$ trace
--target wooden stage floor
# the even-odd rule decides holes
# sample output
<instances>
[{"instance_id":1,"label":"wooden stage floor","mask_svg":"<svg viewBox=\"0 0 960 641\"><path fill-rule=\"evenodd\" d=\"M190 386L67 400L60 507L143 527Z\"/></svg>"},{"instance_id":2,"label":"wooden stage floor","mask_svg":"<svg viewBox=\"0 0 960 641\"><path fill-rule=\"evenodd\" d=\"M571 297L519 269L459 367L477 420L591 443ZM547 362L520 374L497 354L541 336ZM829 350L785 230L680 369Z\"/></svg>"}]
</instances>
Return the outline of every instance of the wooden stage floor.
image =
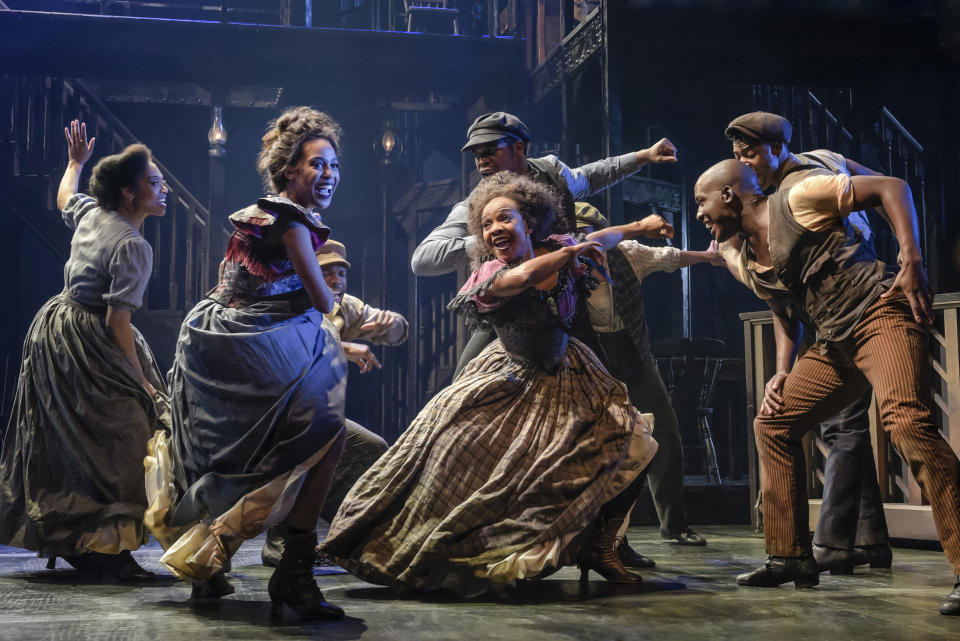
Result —
<instances>
[{"instance_id":1,"label":"wooden stage floor","mask_svg":"<svg viewBox=\"0 0 960 641\"><path fill-rule=\"evenodd\" d=\"M0 639L114 641L148 639L206 641L228 639L232 641L294 638L427 641L451 639L484 640L623 640L632 639L724 641L811 639L848 640L960 640L960 617L939 616L935 608L952 587L953 576L941 552L896 548L893 571L858 568L854 576L822 575L819 588L797 591L791 585L773 589L737 588L734 576L763 562L763 541L746 526L697 526L710 539L706 548L681 547L659 539L653 527L630 528L631 544L657 561L657 570L644 573L646 581L640 588L609 585L593 573L586 591L579 589L577 569L568 567L542 581L525 584L511 599L398 598L387 589L367 584L347 574L325 574L317 578L326 596L347 611L345 621L309 623L298 619L288 610L282 624L269 621L266 587L271 570L259 564L261 538L245 543L235 558L232 577L238 593L214 603L196 604L189 601L189 587L165 573L151 582L134 586L84 583L60 559L56 570L44 570L44 562L28 552L0 546ZM145 567L158 571L159 546L152 544L134 554Z\"/></svg>"}]
</instances>

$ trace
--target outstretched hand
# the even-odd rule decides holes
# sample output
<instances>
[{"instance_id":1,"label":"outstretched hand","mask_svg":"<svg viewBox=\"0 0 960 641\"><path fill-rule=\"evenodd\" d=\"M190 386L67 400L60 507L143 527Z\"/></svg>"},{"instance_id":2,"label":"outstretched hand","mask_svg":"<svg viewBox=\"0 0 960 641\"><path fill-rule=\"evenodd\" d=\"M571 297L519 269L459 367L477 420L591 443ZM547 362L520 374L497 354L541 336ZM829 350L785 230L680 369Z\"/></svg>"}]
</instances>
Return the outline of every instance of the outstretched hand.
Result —
<instances>
[{"instance_id":1,"label":"outstretched hand","mask_svg":"<svg viewBox=\"0 0 960 641\"><path fill-rule=\"evenodd\" d=\"M890 289L880 297L887 299L899 293L903 294L909 303L916 321L922 325L929 325L933 323L934 317L932 307L933 292L929 284L925 270L920 262L904 261Z\"/></svg>"},{"instance_id":2,"label":"outstretched hand","mask_svg":"<svg viewBox=\"0 0 960 641\"><path fill-rule=\"evenodd\" d=\"M95 143L96 138L87 139L86 125L78 120L73 120L64 130L65 135L68 146L68 161L81 165L85 164L91 156Z\"/></svg>"},{"instance_id":3,"label":"outstretched hand","mask_svg":"<svg viewBox=\"0 0 960 641\"><path fill-rule=\"evenodd\" d=\"M719 249L719 245L717 241L713 239L705 252L708 257L708 262L712 265L718 267L723 267L726 265L725 260Z\"/></svg>"},{"instance_id":4,"label":"outstretched hand","mask_svg":"<svg viewBox=\"0 0 960 641\"><path fill-rule=\"evenodd\" d=\"M674 236L674 228L664 217L658 214L651 214L635 223L639 229L639 235L647 238L656 239L672 239Z\"/></svg>"},{"instance_id":5,"label":"outstretched hand","mask_svg":"<svg viewBox=\"0 0 960 641\"><path fill-rule=\"evenodd\" d=\"M663 138L650 147L638 152L638 158L643 162L654 163L658 164L665 163L677 163L677 147L667 138Z\"/></svg>"},{"instance_id":6,"label":"outstretched hand","mask_svg":"<svg viewBox=\"0 0 960 641\"><path fill-rule=\"evenodd\" d=\"M344 341L342 344L347 360L359 366L361 375L375 368L380 369L381 365L368 345L360 343L348 342Z\"/></svg>"},{"instance_id":7,"label":"outstretched hand","mask_svg":"<svg viewBox=\"0 0 960 641\"><path fill-rule=\"evenodd\" d=\"M360 330L365 333L369 333L373 338L378 338L389 332L393 325L393 313L387 310L379 310L370 320L360 326Z\"/></svg>"}]
</instances>

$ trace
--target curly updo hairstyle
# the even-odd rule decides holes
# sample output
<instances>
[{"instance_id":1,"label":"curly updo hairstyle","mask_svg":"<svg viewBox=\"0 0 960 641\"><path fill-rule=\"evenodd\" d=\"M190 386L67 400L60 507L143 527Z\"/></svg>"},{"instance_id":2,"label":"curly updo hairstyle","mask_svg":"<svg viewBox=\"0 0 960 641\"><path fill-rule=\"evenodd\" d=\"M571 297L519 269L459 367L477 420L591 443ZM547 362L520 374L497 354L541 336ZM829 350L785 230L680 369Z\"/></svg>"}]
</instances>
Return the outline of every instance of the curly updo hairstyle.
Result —
<instances>
[{"instance_id":1,"label":"curly updo hairstyle","mask_svg":"<svg viewBox=\"0 0 960 641\"><path fill-rule=\"evenodd\" d=\"M288 109L275 119L268 123L266 134L262 138L262 148L258 157L257 168L262 177L267 190L279 193L285 189L287 179L284 174L285 170L299 163L304 144L311 140L323 138L327 140L338 154L342 131L340 125L326 114L306 106L300 106Z\"/></svg>"},{"instance_id":2,"label":"curly updo hairstyle","mask_svg":"<svg viewBox=\"0 0 960 641\"><path fill-rule=\"evenodd\" d=\"M516 203L519 214L523 217L525 225L531 232L531 240L542 242L551 233L555 215L560 206L558 198L553 190L530 179L508 171L502 171L484 179L473 191L467 201L469 211L468 222L468 230L478 240L477 249L483 254L491 253L490 248L485 246L482 232L481 217L483 210L490 201L498 197L510 198Z\"/></svg>"},{"instance_id":3,"label":"curly updo hairstyle","mask_svg":"<svg viewBox=\"0 0 960 641\"><path fill-rule=\"evenodd\" d=\"M125 148L122 152L102 158L93 168L88 190L102 208L116 210L123 204L124 200L122 189L128 187L136 191L138 181L147 171L149 165L152 161L151 151L144 144L133 144Z\"/></svg>"}]
</instances>

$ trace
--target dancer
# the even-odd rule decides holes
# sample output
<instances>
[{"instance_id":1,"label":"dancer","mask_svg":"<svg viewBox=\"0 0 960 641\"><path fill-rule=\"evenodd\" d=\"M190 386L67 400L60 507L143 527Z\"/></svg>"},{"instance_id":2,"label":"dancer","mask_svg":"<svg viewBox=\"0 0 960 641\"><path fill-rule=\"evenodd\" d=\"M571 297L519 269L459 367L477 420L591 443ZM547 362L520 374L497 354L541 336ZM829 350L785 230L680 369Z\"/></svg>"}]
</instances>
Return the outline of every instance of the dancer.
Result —
<instances>
[{"instance_id":1,"label":"dancer","mask_svg":"<svg viewBox=\"0 0 960 641\"><path fill-rule=\"evenodd\" d=\"M764 471L763 486L766 546L769 559L763 567L737 577L739 585L769 587L792 581L800 588L819 583L818 566L812 557L801 436L816 423L831 417L873 385L883 427L914 473L931 504L940 539L954 572L960 576L960 463L933 423L929 402L928 336L924 326L932 321L931 296L918 249L916 216L908 186L896 177L849 176L823 171L765 199L752 169L733 159L716 164L698 178L695 188L698 216L719 243L740 233L751 277L780 283L795 301L791 309L800 312L805 323L817 329L821 341L799 358L782 384L780 408L763 409L754 422L758 451ZM902 268L892 281L884 275L884 268L847 235L841 219L850 211L883 204L901 246ZM795 340L796 316L774 304L774 321L790 340ZM960 577L939 611L960 616Z\"/></svg>"},{"instance_id":2,"label":"dancer","mask_svg":"<svg viewBox=\"0 0 960 641\"><path fill-rule=\"evenodd\" d=\"M673 227L660 215L650 215L638 222L612 227L598 209L586 203L576 203L577 230L585 239L602 242L613 288L597 274L598 286L586 300L586 322L571 333L591 346L612 375L626 384L632 405L654 415L658 453L646 472L661 525L660 536L687 545L706 545L706 540L689 526L682 499L683 483L682 444L675 412L651 351L640 286L643 278L656 271L670 272L704 262L722 265L723 260L713 243L708 251L687 251L669 247L651 247L631 239L636 236L673 237ZM653 560L632 550L625 537L617 549L622 561L630 567L655 567Z\"/></svg>"},{"instance_id":3,"label":"dancer","mask_svg":"<svg viewBox=\"0 0 960 641\"><path fill-rule=\"evenodd\" d=\"M229 216L236 229L228 246L220 283L187 316L182 326L170 375L173 422L171 447L179 493L165 522L176 527L197 523L169 548L161 560L178 576L194 580L193 597L219 597L234 591L223 575L240 542L281 521L286 528L284 551L268 585L274 617L282 614L284 603L306 618L342 618L343 610L325 601L311 574L316 543L315 526L345 439L343 409L346 363L334 326L322 316L333 308L335 297L324 281L315 255L330 233L315 210L329 207L340 176L338 153L340 126L325 114L305 106L289 109L268 125L257 167L274 195Z\"/></svg>"},{"instance_id":4,"label":"dancer","mask_svg":"<svg viewBox=\"0 0 960 641\"><path fill-rule=\"evenodd\" d=\"M359 578L399 589L447 589L465 597L504 588L522 579L540 577L577 560L583 581L591 569L613 582L636 583L642 579L624 568L615 553L616 538L634 498L630 488L656 451L649 424L629 403L624 385L610 377L590 350L564 332L573 314L582 270L578 257L596 252L597 243L576 244L569 236L547 236L557 204L550 189L507 171L486 179L469 199L470 227L487 256L451 304L478 323L491 325L500 337L465 367L460 376L427 404L404 434L357 483L341 507L321 548Z\"/></svg>"},{"instance_id":5,"label":"dancer","mask_svg":"<svg viewBox=\"0 0 960 641\"><path fill-rule=\"evenodd\" d=\"M869 412L873 391L869 389L852 404L820 425L822 439L829 449L824 466L823 498L813 540L813 554L821 570L851 574L854 566L869 563L872 568L890 568L892 563L892 555L869 431ZM827 149L793 155L787 146L792 136L792 125L786 118L767 112L753 112L734 118L724 133L732 141L734 157L756 171L761 190L788 188L802 180L811 170L826 169L836 174L877 176L881 174ZM769 383L769 402L778 408L782 384L793 363L793 354L784 343L777 353L783 361ZM860 233L862 248L873 254L872 232L865 211L853 211L843 220L850 235ZM782 298L783 293L748 277L747 282L761 298ZM739 242L730 268L734 276L741 280L739 264ZM783 332L776 332L775 337L783 344Z\"/></svg>"},{"instance_id":6,"label":"dancer","mask_svg":"<svg viewBox=\"0 0 960 641\"><path fill-rule=\"evenodd\" d=\"M321 268L325 281L335 297L334 307L326 316L338 330L347 360L358 365L362 374L381 366L367 344L352 341L367 340L375 344L400 345L408 339L408 322L398 313L371 307L359 299L346 293L348 262L345 245L329 238L317 254L317 261ZM319 516L330 523L347 493L361 476L388 448L384 439L352 420L345 419L346 433L345 446ZM270 529L261 552L261 558L264 565L275 567L279 562L283 549L283 525L277 525ZM316 565L330 565L330 559L318 554Z\"/></svg>"},{"instance_id":7,"label":"dancer","mask_svg":"<svg viewBox=\"0 0 960 641\"><path fill-rule=\"evenodd\" d=\"M560 198L560 211L552 231L570 234L576 227L574 201L602 191L636 172L647 163L677 163L676 147L666 137L644 150L604 159L572 170L553 155L533 160L525 156L531 136L525 124L512 114L496 112L478 117L468 129L465 149L473 153L478 171L484 178L500 171L510 171L552 188ZM455 205L444 223L432 231L416 249L411 261L412 270L418 277L443 274L468 265L468 256L478 242L468 232L468 208L465 201ZM682 470L668 470L657 463L648 471L654 503L661 518L661 534L683 545L705 545L706 539L689 527L682 501L683 487ZM478 329L473 332L459 360L454 376L494 338L492 330ZM624 539L619 550L626 564L636 567L649 567L650 559L634 551ZM596 351L598 356L604 360L588 322L577 323L574 335ZM650 218L638 233L651 238L667 238L667 227L655 223L664 220ZM678 439L668 436L661 445L661 457L672 462L679 460ZM633 279L626 268L623 282L632 285ZM632 319L637 309L634 305L626 314ZM578 316L586 315L582 308ZM578 303L583 306L585 296Z\"/></svg>"},{"instance_id":8,"label":"dancer","mask_svg":"<svg viewBox=\"0 0 960 641\"><path fill-rule=\"evenodd\" d=\"M148 440L158 425L156 395L165 389L149 347L129 319L142 302L152 268L152 248L138 231L146 217L165 215L167 189L147 147L137 144L97 162L89 184L91 197L78 192L82 169L91 156L96 139L87 140L86 126L75 119L65 131L69 162L58 189L57 204L73 233L70 256L64 268L64 290L41 307L28 330L14 403L0 461L0 543L31 549L53 560L58 555L83 573L124 581L151 577L129 553L148 541L143 519L146 503L142 462Z\"/></svg>"}]
</instances>

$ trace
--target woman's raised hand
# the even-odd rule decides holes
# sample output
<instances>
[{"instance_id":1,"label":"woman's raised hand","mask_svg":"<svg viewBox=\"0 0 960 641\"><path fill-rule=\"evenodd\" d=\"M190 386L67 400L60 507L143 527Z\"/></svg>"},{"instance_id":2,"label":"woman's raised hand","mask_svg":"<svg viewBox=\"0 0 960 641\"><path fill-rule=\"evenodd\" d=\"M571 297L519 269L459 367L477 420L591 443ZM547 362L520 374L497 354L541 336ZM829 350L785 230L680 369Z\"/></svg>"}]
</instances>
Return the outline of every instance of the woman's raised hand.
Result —
<instances>
[{"instance_id":1,"label":"woman's raised hand","mask_svg":"<svg viewBox=\"0 0 960 641\"><path fill-rule=\"evenodd\" d=\"M70 122L69 127L65 127L64 131L68 146L68 156L69 162L80 165L84 165L90 158L95 144L95 138L87 140L86 125L78 120L74 120Z\"/></svg>"},{"instance_id":2,"label":"woman's raised hand","mask_svg":"<svg viewBox=\"0 0 960 641\"><path fill-rule=\"evenodd\" d=\"M603 259L602 244L595 241L587 241L568 247L567 250L570 254L568 265L572 273L576 276L580 276L584 274L589 270L588 266L579 260L581 256L593 259L598 265Z\"/></svg>"}]
</instances>

